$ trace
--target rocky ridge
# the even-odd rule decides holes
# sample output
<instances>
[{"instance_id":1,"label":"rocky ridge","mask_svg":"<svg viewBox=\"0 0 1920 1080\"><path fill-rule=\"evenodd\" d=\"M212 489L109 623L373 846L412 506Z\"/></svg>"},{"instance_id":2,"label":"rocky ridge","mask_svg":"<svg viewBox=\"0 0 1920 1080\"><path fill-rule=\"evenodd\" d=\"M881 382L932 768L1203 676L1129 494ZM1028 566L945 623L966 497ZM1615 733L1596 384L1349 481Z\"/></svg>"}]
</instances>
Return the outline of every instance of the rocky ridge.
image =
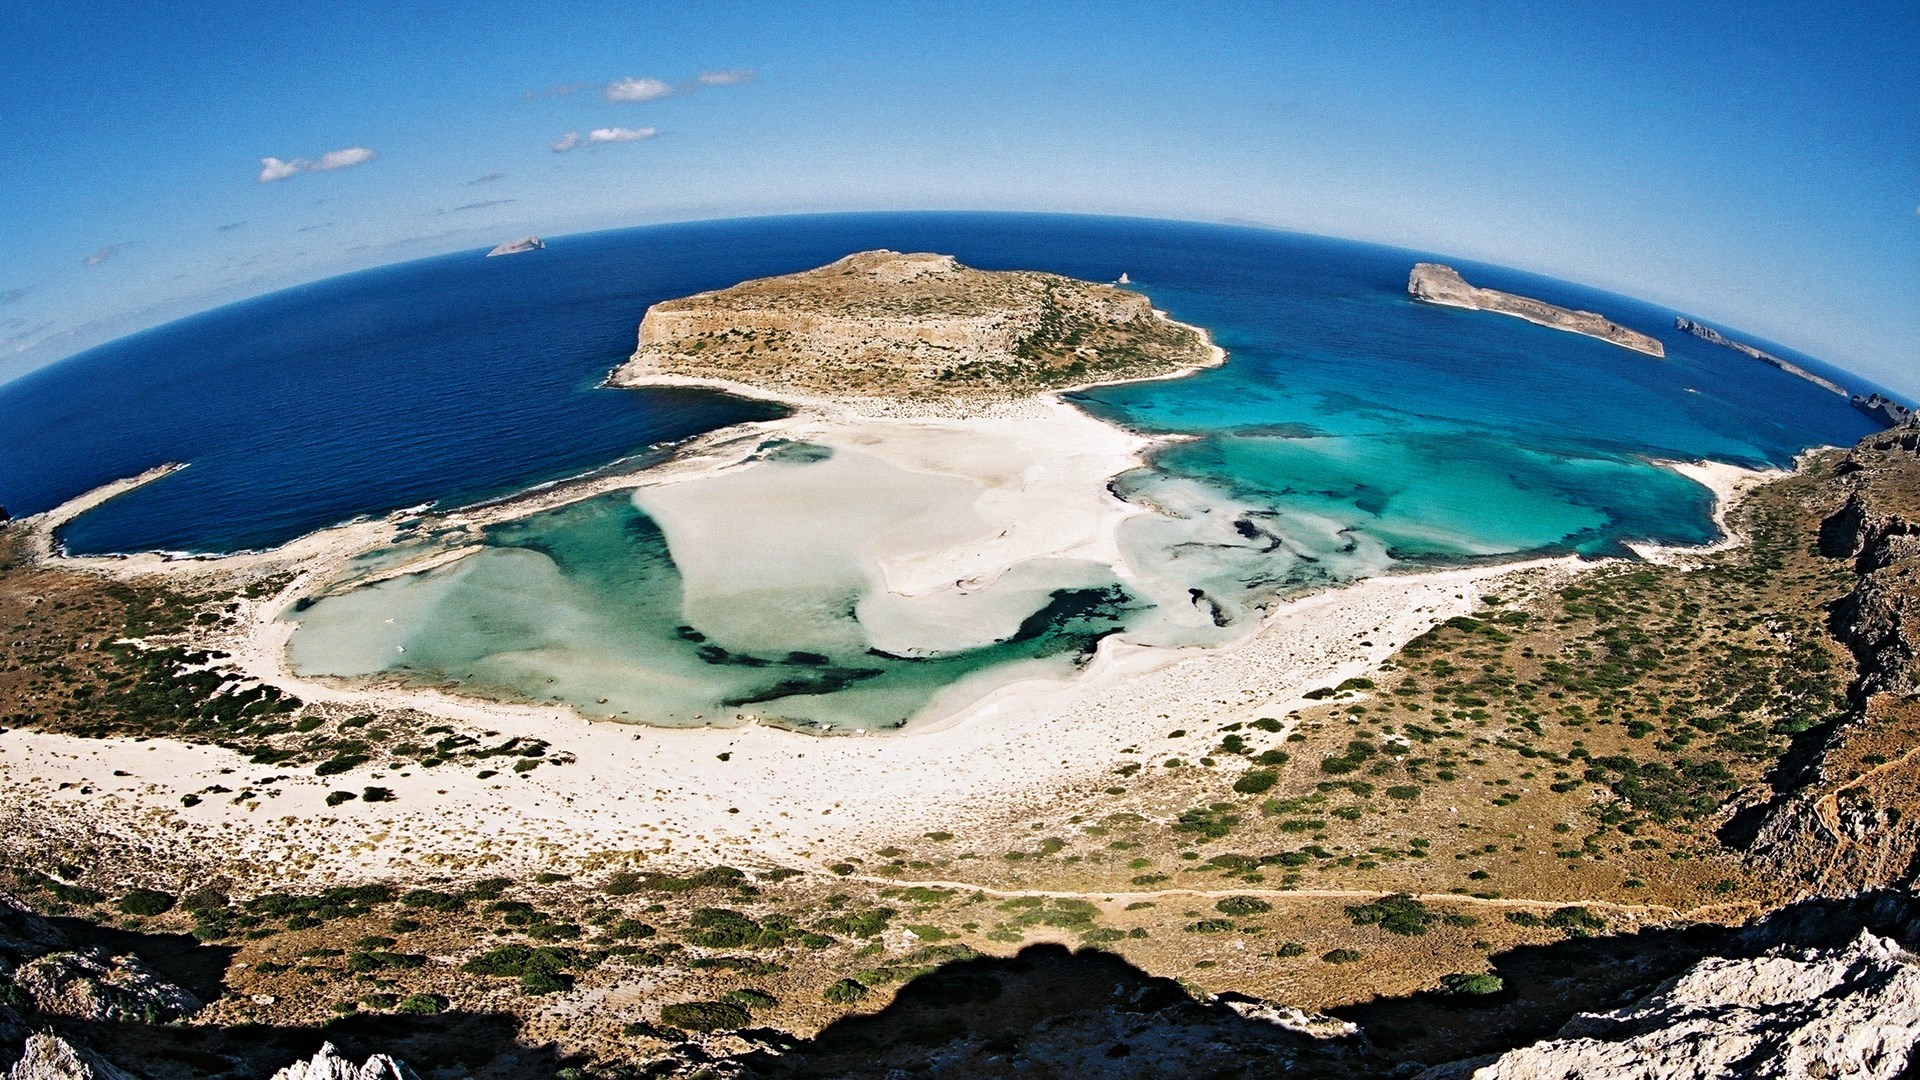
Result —
<instances>
[{"instance_id":1,"label":"rocky ridge","mask_svg":"<svg viewBox=\"0 0 1920 1080\"><path fill-rule=\"evenodd\" d=\"M1539 325L1592 337L1658 358L1665 358L1664 345L1655 338L1612 322L1598 313L1569 309L1528 297L1470 285L1453 268L1441 264L1421 262L1415 265L1409 277L1408 292L1416 298L1440 305L1487 311L1514 316Z\"/></svg>"},{"instance_id":2,"label":"rocky ridge","mask_svg":"<svg viewBox=\"0 0 1920 1080\"><path fill-rule=\"evenodd\" d=\"M1492 1057L1438 1067L1419 1073L1419 1080L1580 1080L1599 1076L1619 1080L1730 1080L1741 1078L1893 1080L1906 1074L1920 1044L1920 962L1891 939L1864 932L1846 947L1803 949L1780 947L1754 959L1707 958L1633 1004L1608 1012L1575 1016L1554 1038Z\"/></svg>"},{"instance_id":3,"label":"rocky ridge","mask_svg":"<svg viewBox=\"0 0 1920 1080\"><path fill-rule=\"evenodd\" d=\"M1714 344L1719 345L1768 364L1838 395L1846 397L1850 394L1845 388L1794 363L1737 340L1729 338L1714 329L1684 317L1675 317L1676 328ZM1855 399L1856 406L1861 405L1861 399Z\"/></svg>"},{"instance_id":4,"label":"rocky ridge","mask_svg":"<svg viewBox=\"0 0 1920 1080\"><path fill-rule=\"evenodd\" d=\"M1161 316L1143 295L1050 273L975 270L946 255L881 251L859 252L814 270L742 283L727 289L655 304L642 318L636 353L609 376L613 385L637 385L688 378L836 399L896 398L925 401L1017 400L1049 389L1175 374L1219 362L1204 332Z\"/></svg>"},{"instance_id":5,"label":"rocky ridge","mask_svg":"<svg viewBox=\"0 0 1920 1080\"><path fill-rule=\"evenodd\" d=\"M1842 896L1882 887L1913 888L1920 875L1920 731L1920 626L1911 615L1920 601L1920 420L1866 439L1830 466L1832 484L1845 498L1820 526L1819 548L1825 557L1852 562L1855 587L1829 610L1829 629L1855 657L1849 712L1820 732L1801 769L1785 771L1775 785L1782 790L1757 828L1748 855L1757 866L1795 882L1803 896Z\"/></svg>"}]
</instances>

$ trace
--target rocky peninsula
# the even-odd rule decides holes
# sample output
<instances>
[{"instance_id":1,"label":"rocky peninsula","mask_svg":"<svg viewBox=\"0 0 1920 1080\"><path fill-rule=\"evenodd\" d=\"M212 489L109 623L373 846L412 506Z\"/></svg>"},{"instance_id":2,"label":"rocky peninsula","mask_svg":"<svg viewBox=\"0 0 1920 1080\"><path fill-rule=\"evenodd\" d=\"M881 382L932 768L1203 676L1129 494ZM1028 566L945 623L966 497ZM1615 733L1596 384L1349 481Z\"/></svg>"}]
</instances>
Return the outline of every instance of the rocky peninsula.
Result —
<instances>
[{"instance_id":1,"label":"rocky peninsula","mask_svg":"<svg viewBox=\"0 0 1920 1080\"><path fill-rule=\"evenodd\" d=\"M1715 329L1682 316L1675 319L1676 328L1709 342L1722 346L1765 363L1843 397L1849 397L1849 390L1796 364L1740 341L1725 336Z\"/></svg>"},{"instance_id":2,"label":"rocky peninsula","mask_svg":"<svg viewBox=\"0 0 1920 1080\"><path fill-rule=\"evenodd\" d=\"M608 380L613 385L630 386L691 379L776 393L870 402L879 399L949 405L1013 401L1072 386L1175 375L1220 362L1204 331L1166 318L1142 294L1053 274L1025 271L984 271L964 266L948 255L877 250L856 253L814 270L757 280L652 306L640 325L637 351Z\"/></svg>"},{"instance_id":3,"label":"rocky peninsula","mask_svg":"<svg viewBox=\"0 0 1920 1080\"><path fill-rule=\"evenodd\" d=\"M1539 325L1592 337L1658 358L1665 358L1664 346L1655 338L1619 325L1596 313L1570 309L1502 291L1471 286L1450 266L1423 262L1415 265L1409 278L1408 292L1416 298L1441 305L1494 312L1514 316Z\"/></svg>"}]
</instances>

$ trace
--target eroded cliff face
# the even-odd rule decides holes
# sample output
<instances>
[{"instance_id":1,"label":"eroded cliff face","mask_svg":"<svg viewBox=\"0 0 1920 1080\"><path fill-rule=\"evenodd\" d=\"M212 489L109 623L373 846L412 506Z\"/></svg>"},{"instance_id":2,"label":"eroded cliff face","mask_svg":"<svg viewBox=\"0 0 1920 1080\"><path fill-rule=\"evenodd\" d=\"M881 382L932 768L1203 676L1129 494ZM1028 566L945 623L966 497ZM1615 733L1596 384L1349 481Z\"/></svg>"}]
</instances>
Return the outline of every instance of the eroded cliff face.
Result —
<instances>
[{"instance_id":1,"label":"eroded cliff face","mask_svg":"<svg viewBox=\"0 0 1920 1080\"><path fill-rule=\"evenodd\" d=\"M1658 358L1664 357L1664 345L1655 338L1612 322L1598 313L1569 309L1528 297L1470 285L1451 267L1434 263L1417 263L1410 274L1407 292L1417 298L1442 305L1507 314L1544 326L1592 337Z\"/></svg>"},{"instance_id":2,"label":"eroded cliff face","mask_svg":"<svg viewBox=\"0 0 1920 1080\"><path fill-rule=\"evenodd\" d=\"M1854 588L1829 610L1828 627L1853 655L1855 662L1848 713L1815 735L1804 765L1776 779L1781 791L1760 822L1748 851L1754 863L1795 883L1804 895L1842 896L1883 886L1910 889L1920 880L1920 562L1920 423L1911 422L1867 439L1831 467L1830 485L1845 493L1843 503L1820 525L1819 548L1824 557L1850 561L1857 576Z\"/></svg>"},{"instance_id":3,"label":"eroded cliff face","mask_svg":"<svg viewBox=\"0 0 1920 1080\"><path fill-rule=\"evenodd\" d=\"M810 271L743 283L728 289L655 304L642 319L637 352L609 378L614 385L641 385L664 376L702 378L833 398L1008 399L1071 385L1161 376L1212 364L1216 355L1202 332L1156 313L1147 297L1108 286L1037 272L993 272L971 269L944 255L870 250Z\"/></svg>"}]
</instances>

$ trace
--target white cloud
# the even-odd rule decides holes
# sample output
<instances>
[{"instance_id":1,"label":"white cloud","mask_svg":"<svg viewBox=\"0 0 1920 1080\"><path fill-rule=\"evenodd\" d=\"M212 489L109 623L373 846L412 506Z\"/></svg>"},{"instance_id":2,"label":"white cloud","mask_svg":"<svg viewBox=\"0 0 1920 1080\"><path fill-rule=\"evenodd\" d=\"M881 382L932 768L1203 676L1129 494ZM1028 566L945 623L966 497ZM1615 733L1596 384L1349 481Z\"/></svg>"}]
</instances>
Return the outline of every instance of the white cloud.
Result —
<instances>
[{"instance_id":1,"label":"white cloud","mask_svg":"<svg viewBox=\"0 0 1920 1080\"><path fill-rule=\"evenodd\" d=\"M87 267L94 267L117 255L121 249L121 244L115 243L106 245L83 259L83 265Z\"/></svg>"},{"instance_id":2,"label":"white cloud","mask_svg":"<svg viewBox=\"0 0 1920 1080\"><path fill-rule=\"evenodd\" d=\"M752 70L718 70L718 71L702 71L695 80L695 85L703 87L733 86L749 83L755 79L757 73Z\"/></svg>"},{"instance_id":3,"label":"white cloud","mask_svg":"<svg viewBox=\"0 0 1920 1080\"><path fill-rule=\"evenodd\" d=\"M609 102L645 102L672 96L675 92L674 88L663 80L649 77L643 78L625 77L609 84L603 90L603 95Z\"/></svg>"},{"instance_id":4,"label":"white cloud","mask_svg":"<svg viewBox=\"0 0 1920 1080\"><path fill-rule=\"evenodd\" d=\"M569 132L549 146L556 153L565 153L582 146L639 141L654 137L658 130L652 127L641 128L609 127L593 129L584 137L575 132Z\"/></svg>"},{"instance_id":5,"label":"white cloud","mask_svg":"<svg viewBox=\"0 0 1920 1080\"><path fill-rule=\"evenodd\" d=\"M363 147L351 147L326 153L309 167L314 171L327 171L350 167L371 161L377 156L374 150Z\"/></svg>"},{"instance_id":6,"label":"white cloud","mask_svg":"<svg viewBox=\"0 0 1920 1080\"><path fill-rule=\"evenodd\" d=\"M603 143L636 141L650 138L657 134L656 129L651 127L636 129L619 127L592 129L587 138L588 143Z\"/></svg>"},{"instance_id":7,"label":"white cloud","mask_svg":"<svg viewBox=\"0 0 1920 1080\"><path fill-rule=\"evenodd\" d=\"M349 147L324 153L317 160L299 157L289 160L283 160L272 156L260 158L262 167L257 179L261 184L285 179L302 172L329 171L351 167L373 160L377 155L375 151L364 147Z\"/></svg>"}]
</instances>

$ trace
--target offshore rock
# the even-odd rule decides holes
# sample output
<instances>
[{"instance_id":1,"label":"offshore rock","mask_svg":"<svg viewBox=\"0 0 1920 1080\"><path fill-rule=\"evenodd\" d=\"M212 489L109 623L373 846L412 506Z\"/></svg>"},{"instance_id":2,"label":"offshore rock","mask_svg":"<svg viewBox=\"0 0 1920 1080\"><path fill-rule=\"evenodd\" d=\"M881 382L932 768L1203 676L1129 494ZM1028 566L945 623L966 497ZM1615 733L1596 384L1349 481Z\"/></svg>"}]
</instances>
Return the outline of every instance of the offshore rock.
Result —
<instances>
[{"instance_id":1,"label":"offshore rock","mask_svg":"<svg viewBox=\"0 0 1920 1080\"><path fill-rule=\"evenodd\" d=\"M1565 308L1535 299L1495 290L1471 286L1453 268L1440 264L1423 262L1415 265L1409 277L1408 292L1416 298L1440 305L1487 311L1514 316L1539 325L1592 337L1658 358L1665 358L1664 345L1655 338L1619 325L1596 313Z\"/></svg>"},{"instance_id":2,"label":"offshore rock","mask_svg":"<svg viewBox=\"0 0 1920 1080\"><path fill-rule=\"evenodd\" d=\"M1920 963L1892 940L1864 932L1849 945L1836 949L1779 950L1753 959L1706 958L1635 1004L1607 1013L1578 1015L1553 1038L1496 1056L1435 1067L1419 1074L1418 1080L1611 1080L1836 1080L1895 1080L1920 1061Z\"/></svg>"},{"instance_id":3,"label":"offshore rock","mask_svg":"<svg viewBox=\"0 0 1920 1080\"><path fill-rule=\"evenodd\" d=\"M530 235L522 238L500 244L489 251L486 257L491 257L517 254L535 250L545 249L546 245L539 237Z\"/></svg>"}]
</instances>

